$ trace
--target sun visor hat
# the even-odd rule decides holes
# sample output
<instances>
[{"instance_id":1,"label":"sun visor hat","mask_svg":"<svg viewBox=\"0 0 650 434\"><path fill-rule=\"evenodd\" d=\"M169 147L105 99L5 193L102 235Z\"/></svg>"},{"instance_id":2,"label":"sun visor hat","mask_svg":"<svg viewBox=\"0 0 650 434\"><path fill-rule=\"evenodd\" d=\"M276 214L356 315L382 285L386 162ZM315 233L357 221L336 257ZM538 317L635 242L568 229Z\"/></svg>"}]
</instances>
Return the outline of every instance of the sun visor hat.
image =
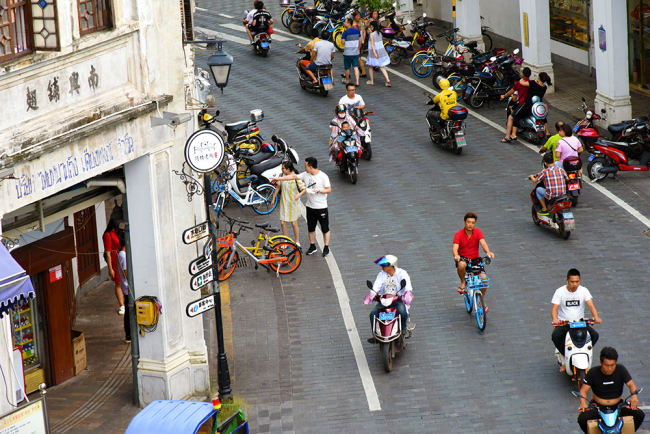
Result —
<instances>
[{"instance_id":1,"label":"sun visor hat","mask_svg":"<svg viewBox=\"0 0 650 434\"><path fill-rule=\"evenodd\" d=\"M375 261L375 265L376 264L382 267L387 266L397 266L398 262L398 258L396 256L390 255L385 255Z\"/></svg>"}]
</instances>

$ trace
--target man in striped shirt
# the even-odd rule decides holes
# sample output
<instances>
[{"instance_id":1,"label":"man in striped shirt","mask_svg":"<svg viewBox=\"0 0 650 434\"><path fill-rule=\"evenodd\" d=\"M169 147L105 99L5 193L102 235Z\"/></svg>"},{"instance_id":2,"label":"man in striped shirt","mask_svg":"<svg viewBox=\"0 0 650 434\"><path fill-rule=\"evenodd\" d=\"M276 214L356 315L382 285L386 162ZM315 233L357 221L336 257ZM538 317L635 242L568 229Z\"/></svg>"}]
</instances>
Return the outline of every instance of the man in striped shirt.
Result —
<instances>
[{"instance_id":1,"label":"man in striped shirt","mask_svg":"<svg viewBox=\"0 0 650 434\"><path fill-rule=\"evenodd\" d=\"M342 34L341 39L345 46L343 54L344 61L345 77L343 83L349 83L350 68L354 68L354 72L356 81L356 86L359 87L359 64L360 48L362 43L361 32L353 26L353 19L347 19L345 23L346 30Z\"/></svg>"},{"instance_id":2,"label":"man in striped shirt","mask_svg":"<svg viewBox=\"0 0 650 434\"><path fill-rule=\"evenodd\" d=\"M529 179L535 183L543 181L544 187L537 187L536 194L542 206L542 211L538 214L543 215L548 215L549 213L546 206L546 201L566 194L566 180L568 177L564 169L555 165L553 156L549 153L544 155L543 162L545 169L536 175L529 175Z\"/></svg>"}]
</instances>

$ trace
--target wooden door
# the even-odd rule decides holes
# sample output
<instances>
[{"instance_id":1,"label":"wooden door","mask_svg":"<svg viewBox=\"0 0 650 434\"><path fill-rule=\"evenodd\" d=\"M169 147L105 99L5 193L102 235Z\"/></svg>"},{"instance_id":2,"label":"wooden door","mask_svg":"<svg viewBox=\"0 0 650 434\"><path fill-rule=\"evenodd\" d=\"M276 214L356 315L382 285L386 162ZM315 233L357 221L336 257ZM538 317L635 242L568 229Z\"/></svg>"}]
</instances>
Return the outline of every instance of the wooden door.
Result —
<instances>
[{"instance_id":1,"label":"wooden door","mask_svg":"<svg viewBox=\"0 0 650 434\"><path fill-rule=\"evenodd\" d=\"M100 270L99 261L98 248L97 231L95 215L95 207L92 206L74 214L74 226L77 255L78 275L81 287L89 279L98 274Z\"/></svg>"},{"instance_id":2,"label":"wooden door","mask_svg":"<svg viewBox=\"0 0 650 434\"><path fill-rule=\"evenodd\" d=\"M50 376L53 385L59 384L74 376L73 356L70 319L68 287L71 275L65 271L69 269L64 263L43 272L42 278L45 298L45 308L48 340Z\"/></svg>"}]
</instances>

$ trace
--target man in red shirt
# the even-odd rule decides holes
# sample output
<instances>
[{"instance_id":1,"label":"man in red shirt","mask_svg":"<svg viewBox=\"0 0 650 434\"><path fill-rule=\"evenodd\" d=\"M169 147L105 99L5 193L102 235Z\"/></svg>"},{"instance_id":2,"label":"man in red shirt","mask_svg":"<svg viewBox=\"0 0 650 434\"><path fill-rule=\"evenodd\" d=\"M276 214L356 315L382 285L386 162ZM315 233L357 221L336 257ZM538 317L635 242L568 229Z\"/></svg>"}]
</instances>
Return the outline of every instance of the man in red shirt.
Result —
<instances>
[{"instance_id":1,"label":"man in red shirt","mask_svg":"<svg viewBox=\"0 0 650 434\"><path fill-rule=\"evenodd\" d=\"M461 294L465 294L465 288L466 284L465 277L466 268L468 264L473 265L480 264L479 243L485 253L493 259L495 255L490 250L484 238L482 231L476 227L476 222L477 218L476 214L470 212L464 215L464 228L459 231L455 234L452 247L452 251L461 283L457 291ZM485 271L481 266L481 276L486 277ZM484 298L486 289L482 288L481 291ZM486 313L490 310L486 307Z\"/></svg>"}]
</instances>

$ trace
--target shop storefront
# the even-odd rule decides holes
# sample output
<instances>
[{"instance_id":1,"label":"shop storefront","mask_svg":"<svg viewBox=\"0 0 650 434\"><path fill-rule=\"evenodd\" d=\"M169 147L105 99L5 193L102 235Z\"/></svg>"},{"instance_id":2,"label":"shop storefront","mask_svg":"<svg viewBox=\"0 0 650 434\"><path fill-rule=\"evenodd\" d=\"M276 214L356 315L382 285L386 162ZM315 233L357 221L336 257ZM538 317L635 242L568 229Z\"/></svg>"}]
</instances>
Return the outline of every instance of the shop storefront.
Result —
<instances>
[{"instance_id":1,"label":"shop storefront","mask_svg":"<svg viewBox=\"0 0 650 434\"><path fill-rule=\"evenodd\" d=\"M590 32L589 23L589 9L588 2L584 0L550 0L550 35L551 39L567 45L575 47L586 51L589 47L589 36Z\"/></svg>"},{"instance_id":2,"label":"shop storefront","mask_svg":"<svg viewBox=\"0 0 650 434\"><path fill-rule=\"evenodd\" d=\"M637 83L648 85L650 82L650 2L644 2L637 0L628 0L627 4L628 10L628 32L629 38L628 42L630 57L630 62L632 69L630 76L632 81Z\"/></svg>"}]
</instances>

